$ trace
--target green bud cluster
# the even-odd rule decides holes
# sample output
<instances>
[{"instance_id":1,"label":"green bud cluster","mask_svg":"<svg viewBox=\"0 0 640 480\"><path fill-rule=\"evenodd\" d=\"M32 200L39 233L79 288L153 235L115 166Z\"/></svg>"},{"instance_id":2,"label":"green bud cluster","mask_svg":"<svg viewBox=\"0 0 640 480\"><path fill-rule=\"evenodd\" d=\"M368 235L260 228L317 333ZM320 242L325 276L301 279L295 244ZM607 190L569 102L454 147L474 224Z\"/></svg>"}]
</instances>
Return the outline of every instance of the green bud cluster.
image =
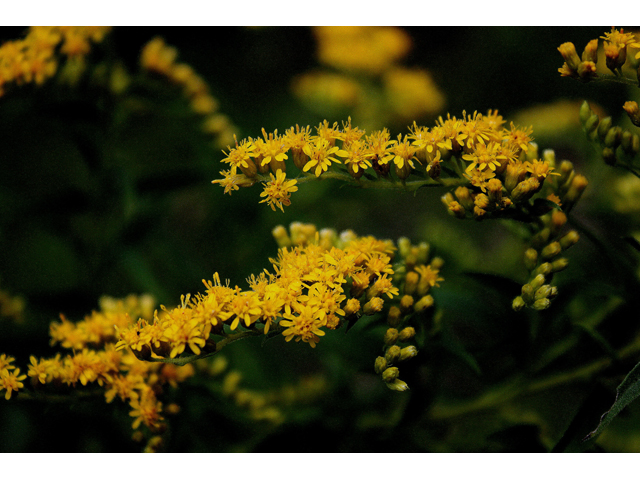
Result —
<instances>
[{"instance_id":1,"label":"green bud cluster","mask_svg":"<svg viewBox=\"0 0 640 480\"><path fill-rule=\"evenodd\" d=\"M512 303L512 308L517 311L525 307L543 311L551 305L551 301L558 293L557 287L550 285L554 274L568 267L568 260L560 255L579 240L579 235L574 229L565 233L561 232L567 221L567 216L563 211L555 210L541 218L545 226L535 235L531 239L531 247L524 252L524 265L530 273L528 282L522 286L520 295L515 298Z\"/></svg>"},{"instance_id":2,"label":"green bud cluster","mask_svg":"<svg viewBox=\"0 0 640 480\"><path fill-rule=\"evenodd\" d=\"M580 121L590 141L596 145L601 154L604 161L609 165L613 166L621 162L627 166L632 166L634 162L638 161L640 150L640 136L636 133L613 124L611 116L601 119L593 111L586 100L580 108ZM640 124L640 116L636 102L626 102L624 108L632 122Z\"/></svg>"},{"instance_id":3,"label":"green bud cluster","mask_svg":"<svg viewBox=\"0 0 640 480\"><path fill-rule=\"evenodd\" d=\"M438 286L443 279L439 276L439 272L445 262L439 257L430 258L430 245L424 242L414 246L407 238L400 238L397 243L400 262L394 266L394 284L401 285L401 294L398 299L398 303L390 306L387 315L387 323L388 327L383 336L383 353L375 359L374 366L375 371L390 389L403 392L409 388L407 384L399 378L400 372L398 365L418 355L418 348L412 344L416 335L416 328L408 324L410 319L422 321L426 318L424 314L434 308L434 298L429 293L432 288Z\"/></svg>"}]
</instances>

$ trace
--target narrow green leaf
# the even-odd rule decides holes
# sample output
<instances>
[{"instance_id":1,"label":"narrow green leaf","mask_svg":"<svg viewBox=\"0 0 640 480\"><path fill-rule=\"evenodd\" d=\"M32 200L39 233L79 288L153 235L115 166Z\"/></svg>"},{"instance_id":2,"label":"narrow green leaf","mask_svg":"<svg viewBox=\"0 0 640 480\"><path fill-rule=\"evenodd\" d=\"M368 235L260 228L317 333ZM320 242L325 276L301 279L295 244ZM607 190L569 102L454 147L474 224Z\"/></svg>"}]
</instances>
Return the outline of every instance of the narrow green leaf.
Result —
<instances>
[{"instance_id":1,"label":"narrow green leaf","mask_svg":"<svg viewBox=\"0 0 640 480\"><path fill-rule=\"evenodd\" d=\"M613 405L608 411L604 413L600 420L599 424L596 429L589 433L584 439L584 441L590 440L601 433L622 410L640 395L640 363L638 363L629 373L617 388L616 399Z\"/></svg>"},{"instance_id":2,"label":"narrow green leaf","mask_svg":"<svg viewBox=\"0 0 640 480\"><path fill-rule=\"evenodd\" d=\"M624 240L632 246L636 251L640 252L640 242L633 237L629 236L625 236L627 237L623 237L623 241Z\"/></svg>"}]
</instances>

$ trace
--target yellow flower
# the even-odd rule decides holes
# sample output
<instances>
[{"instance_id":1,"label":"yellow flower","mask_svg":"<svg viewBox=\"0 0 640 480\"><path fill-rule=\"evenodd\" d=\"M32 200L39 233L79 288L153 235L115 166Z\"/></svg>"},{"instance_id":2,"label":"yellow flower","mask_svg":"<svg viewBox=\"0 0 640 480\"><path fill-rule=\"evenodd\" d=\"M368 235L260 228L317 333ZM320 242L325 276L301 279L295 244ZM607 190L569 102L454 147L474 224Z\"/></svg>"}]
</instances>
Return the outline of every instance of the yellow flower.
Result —
<instances>
[{"instance_id":1,"label":"yellow flower","mask_svg":"<svg viewBox=\"0 0 640 480\"><path fill-rule=\"evenodd\" d=\"M11 370L15 368L16 367L11 364L15 361L15 358L11 356L7 356L6 354L2 354L1 356L0 354L0 372L7 370Z\"/></svg>"},{"instance_id":2,"label":"yellow flower","mask_svg":"<svg viewBox=\"0 0 640 480\"><path fill-rule=\"evenodd\" d=\"M303 171L307 172L316 166L314 174L318 177L323 173L327 171L332 162L337 163L341 163L340 160L336 159L333 155L344 157L348 156L348 153L336 146L331 146L328 140L324 138L317 138L314 142L306 144L303 149L304 152L309 158L308 162L304 165Z\"/></svg>"},{"instance_id":3,"label":"yellow flower","mask_svg":"<svg viewBox=\"0 0 640 480\"><path fill-rule=\"evenodd\" d=\"M13 391L18 391L19 389L24 387L22 380L26 379L27 375L20 375L20 370L21 369L17 368L13 371L3 370L0 374L0 390L4 389L6 390L5 399L8 400L10 399Z\"/></svg>"},{"instance_id":4,"label":"yellow flower","mask_svg":"<svg viewBox=\"0 0 640 480\"><path fill-rule=\"evenodd\" d=\"M290 341L294 338L298 341L308 342L313 349L319 341L319 336L324 336L325 332L321 328L326 324L321 318L322 314L320 310L308 305L300 305L297 311L298 315L286 313L282 316L288 320L281 320L280 324L286 328L283 332L286 342Z\"/></svg>"},{"instance_id":5,"label":"yellow flower","mask_svg":"<svg viewBox=\"0 0 640 480\"><path fill-rule=\"evenodd\" d=\"M288 145L283 139L283 137L278 135L276 130L272 133L267 134L267 133L263 127L262 131L264 139L257 139L254 143L256 148L255 155L257 164L261 167L270 166L274 171L279 170L284 170L285 166L284 162L288 157L285 152L288 150Z\"/></svg>"},{"instance_id":6,"label":"yellow flower","mask_svg":"<svg viewBox=\"0 0 640 480\"><path fill-rule=\"evenodd\" d=\"M505 141L509 144L519 147L520 150L527 152L528 150L529 143L533 141L533 137L531 136L533 129L531 126L527 128L523 129L517 128L512 121L510 130L504 129L503 133Z\"/></svg>"},{"instance_id":7,"label":"yellow flower","mask_svg":"<svg viewBox=\"0 0 640 480\"><path fill-rule=\"evenodd\" d=\"M164 419L161 414L162 410L162 403L157 400L153 391L149 389L145 389L142 394L141 398L136 398L131 400L130 403L132 410L129 415L136 418L132 424L132 428L136 429L143 423L152 430L154 430L161 426L162 422Z\"/></svg>"},{"instance_id":8,"label":"yellow flower","mask_svg":"<svg viewBox=\"0 0 640 480\"><path fill-rule=\"evenodd\" d=\"M231 174L235 175L237 167L241 169L243 173L249 177L255 176L256 172L256 166L252 159L256 155L254 151L256 147L254 143L250 140L244 139L239 145L235 134L234 136L235 144L236 144L235 148L228 147L230 152L226 153L227 158L223 159L222 162L231 164Z\"/></svg>"},{"instance_id":9,"label":"yellow flower","mask_svg":"<svg viewBox=\"0 0 640 480\"><path fill-rule=\"evenodd\" d=\"M347 155L345 156L344 163L347 167L350 174L355 178L359 178L364 174L364 170L372 166L371 162L369 158L372 154L367 152L365 143L361 140L354 140L345 147Z\"/></svg>"},{"instance_id":10,"label":"yellow flower","mask_svg":"<svg viewBox=\"0 0 640 480\"><path fill-rule=\"evenodd\" d=\"M467 154L462 155L462 159L473 162L466 168L466 174L472 174L473 171L477 170L481 171L487 169L494 171L503 164L501 160L506 161L507 157L500 153L500 145L492 142L488 144L480 143L476 145L473 151Z\"/></svg>"},{"instance_id":11,"label":"yellow flower","mask_svg":"<svg viewBox=\"0 0 640 480\"><path fill-rule=\"evenodd\" d=\"M234 191L239 189L239 187L248 187L254 184L256 181L249 178L243 174L235 174L232 170L222 171L218 172L225 178L213 180L212 183L214 184L218 183L220 186L224 187L224 194L229 193L230 194Z\"/></svg>"},{"instance_id":12,"label":"yellow flower","mask_svg":"<svg viewBox=\"0 0 640 480\"><path fill-rule=\"evenodd\" d=\"M321 62L339 69L358 71L370 74L379 74L408 53L412 45L410 37L401 29L393 27L342 26L328 26L324 27L316 27L314 31L318 44L318 56Z\"/></svg>"},{"instance_id":13,"label":"yellow flower","mask_svg":"<svg viewBox=\"0 0 640 480\"><path fill-rule=\"evenodd\" d=\"M387 155L380 159L380 164L385 164L392 160L397 168L401 170L407 165L412 168L414 167L412 160L415 157L416 147L409 143L407 136L405 136L404 141L399 133L397 141L392 141L391 146Z\"/></svg>"},{"instance_id":14,"label":"yellow flower","mask_svg":"<svg viewBox=\"0 0 640 480\"><path fill-rule=\"evenodd\" d=\"M288 206L290 205L290 195L298 190L298 187L296 186L297 180L286 180L286 173L282 170L278 170L275 177L270 172L271 181L265 184L264 191L259 195L262 197L267 197L260 201L260 203L267 202L274 212L276 210L276 206L284 212L283 205Z\"/></svg>"},{"instance_id":15,"label":"yellow flower","mask_svg":"<svg viewBox=\"0 0 640 480\"><path fill-rule=\"evenodd\" d=\"M411 69L396 67L387 71L383 78L385 91L395 115L401 119L411 120L428 115L436 115L445 107L445 97L428 71L421 69Z\"/></svg>"}]
</instances>

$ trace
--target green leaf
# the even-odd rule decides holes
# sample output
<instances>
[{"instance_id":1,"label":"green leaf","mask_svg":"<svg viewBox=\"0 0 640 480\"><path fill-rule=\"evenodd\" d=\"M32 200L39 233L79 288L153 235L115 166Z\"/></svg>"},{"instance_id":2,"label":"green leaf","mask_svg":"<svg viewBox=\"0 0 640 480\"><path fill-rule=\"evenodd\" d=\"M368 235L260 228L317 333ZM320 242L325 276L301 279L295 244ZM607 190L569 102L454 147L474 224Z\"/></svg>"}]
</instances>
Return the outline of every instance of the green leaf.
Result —
<instances>
[{"instance_id":1,"label":"green leaf","mask_svg":"<svg viewBox=\"0 0 640 480\"><path fill-rule=\"evenodd\" d=\"M613 405L608 411L604 413L597 428L588 434L584 439L584 441L590 440L601 433L622 410L640 395L640 363L638 363L629 373L623 381L617 388L616 400Z\"/></svg>"},{"instance_id":2,"label":"green leaf","mask_svg":"<svg viewBox=\"0 0 640 480\"><path fill-rule=\"evenodd\" d=\"M627 237L623 237L623 241L624 240L632 246L636 251L640 252L640 242L633 237L629 236L625 236Z\"/></svg>"}]
</instances>

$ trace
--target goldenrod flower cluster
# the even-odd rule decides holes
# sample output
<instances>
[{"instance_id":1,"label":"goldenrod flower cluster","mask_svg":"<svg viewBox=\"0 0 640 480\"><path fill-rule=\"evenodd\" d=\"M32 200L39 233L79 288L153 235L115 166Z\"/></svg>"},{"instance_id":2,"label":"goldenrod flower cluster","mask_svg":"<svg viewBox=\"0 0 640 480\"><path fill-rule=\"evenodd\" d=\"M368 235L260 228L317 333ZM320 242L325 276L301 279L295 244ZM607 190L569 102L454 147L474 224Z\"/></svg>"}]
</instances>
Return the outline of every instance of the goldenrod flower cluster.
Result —
<instances>
[{"instance_id":1,"label":"goldenrod flower cluster","mask_svg":"<svg viewBox=\"0 0 640 480\"><path fill-rule=\"evenodd\" d=\"M16 359L3 353L0 357L0 391L5 390L5 399L9 400L13 392L15 392L24 387L22 381L26 379L26 375L20 375L20 369L15 367L13 363Z\"/></svg>"},{"instance_id":2,"label":"goldenrod flower cluster","mask_svg":"<svg viewBox=\"0 0 640 480\"><path fill-rule=\"evenodd\" d=\"M487 115L480 114L440 117L433 128L418 126L415 122L407 134L393 138L387 129L367 133L362 129L352 126L350 117L340 128L337 123L330 125L326 120L317 126L313 135L309 126L290 128L283 134L263 132L263 138L246 138L229 149L223 162L230 165L230 169L221 172L223 178L212 181L224 187L226 194L264 180L266 184L262 195L274 210L290 204L290 194L298 190L297 184L314 177L327 176L344 180L359 186L387 188L417 188L425 185L460 186L457 190L444 196L443 201L451 213L459 218L474 217L507 216L541 190L548 175L557 175L549 161L539 158L530 128L518 128L512 122L509 128L502 126L505 122L497 112L490 111ZM286 172L292 162L297 169L297 178L287 179Z\"/></svg>"},{"instance_id":3,"label":"goldenrod flower cluster","mask_svg":"<svg viewBox=\"0 0 640 480\"><path fill-rule=\"evenodd\" d=\"M245 333L230 334L240 327L248 334L267 334L275 327L288 340L304 341L314 348L327 329L336 329L350 316L376 313L382 309L384 298L392 299L399 292L392 282L394 271L391 262L395 248L390 241L382 241L370 236L359 237L349 230L338 236L334 230L325 229L318 233L314 225L292 224L290 237L283 226L276 228L274 234L281 248L276 259L271 259L274 272L266 271L248 279L249 291L222 284L217 273L213 277L213 281L203 281L207 293L183 296L181 305L172 309L163 308L163 313L154 315L153 322L142 319L125 329L121 329L118 350L128 347L140 358L167 357L172 360L187 351L196 356L216 353L227 343L245 335ZM211 337L216 335L222 337L217 344Z\"/></svg>"},{"instance_id":4,"label":"goldenrod flower cluster","mask_svg":"<svg viewBox=\"0 0 640 480\"><path fill-rule=\"evenodd\" d=\"M217 112L218 108L218 102L211 94L206 81L188 64L176 62L178 53L176 48L167 45L161 37L155 37L143 47L140 58L140 65L145 70L162 76L180 88L183 94L189 101L189 105L194 112L204 117L202 127L205 132L218 137L217 141L222 146L231 140L232 132L235 128L226 116Z\"/></svg>"},{"instance_id":5,"label":"goldenrod flower cluster","mask_svg":"<svg viewBox=\"0 0 640 480\"><path fill-rule=\"evenodd\" d=\"M404 30L395 27L349 26L325 26L312 29L317 41L317 53L319 62L331 70L322 69L306 72L293 79L292 88L295 95L308 106L322 115L336 115L348 110L357 118L372 119L383 124L390 122L405 122L427 115L437 115L445 106L445 98L428 71L424 69L405 67L400 63L408 54L412 46L411 38Z\"/></svg>"},{"instance_id":6,"label":"goldenrod flower cluster","mask_svg":"<svg viewBox=\"0 0 640 480\"><path fill-rule=\"evenodd\" d=\"M195 373L192 365L181 367L175 365L144 362L136 358L130 350L116 350L117 330L127 329L138 316L151 317L155 301L149 296L130 296L121 300L105 297L101 301L101 309L86 316L84 320L74 323L61 316L61 322L54 322L50 325L51 345L58 345L72 352L65 355L58 354L51 358L41 358L31 357L27 374L34 388L41 390L44 395L65 387L93 386L103 392L107 404L117 397L131 406L130 416L134 418L132 425L134 430L144 424L151 432L161 432L165 428L163 404L160 400L163 390L168 385L174 387ZM12 392L24 387L22 382L26 377L11 365L13 358L2 355L0 359L0 387L7 390L6 399L10 398Z\"/></svg>"},{"instance_id":7,"label":"goldenrod flower cluster","mask_svg":"<svg viewBox=\"0 0 640 480\"><path fill-rule=\"evenodd\" d=\"M621 76L623 66L629 65L640 74L637 61L640 57L640 51L633 56L627 56L628 47L640 48L640 42L637 42L633 33L625 33L623 29L618 30L612 26L611 32L607 32L599 38L604 40L603 45L606 67L616 75ZM579 56L573 43L567 42L557 48L565 61L562 67L558 69L561 76L569 76L587 81L600 77L597 73L598 49L598 39L593 39L586 46L581 56ZM640 81L640 75L637 80Z\"/></svg>"},{"instance_id":8,"label":"goldenrod flower cluster","mask_svg":"<svg viewBox=\"0 0 640 480\"><path fill-rule=\"evenodd\" d=\"M92 42L101 42L111 27L30 27L25 38L6 42L0 46L0 96L5 93L7 86L12 84L19 85L30 83L41 85L48 79L54 76L57 70L60 56L77 59L86 55L90 52Z\"/></svg>"},{"instance_id":9,"label":"goldenrod flower cluster","mask_svg":"<svg viewBox=\"0 0 640 480\"><path fill-rule=\"evenodd\" d=\"M424 242L416 246L411 244L407 238L400 238L398 242L399 251L405 271L404 280L402 287L403 295L399 300L398 304L390 307L387 314L387 322L389 326L383 338L385 352L383 356L377 357L374 364L375 372L381 375L386 385L391 389L397 391L406 391L409 387L406 382L399 378L400 371L398 364L416 356L418 352L417 348L411 343L417 331L410 323L424 324L421 318L426 312L432 310L434 305L434 298L429 292L434 287L439 287L440 282L444 280L439 274L444 262L440 257L434 257L429 263L429 245Z\"/></svg>"}]
</instances>

